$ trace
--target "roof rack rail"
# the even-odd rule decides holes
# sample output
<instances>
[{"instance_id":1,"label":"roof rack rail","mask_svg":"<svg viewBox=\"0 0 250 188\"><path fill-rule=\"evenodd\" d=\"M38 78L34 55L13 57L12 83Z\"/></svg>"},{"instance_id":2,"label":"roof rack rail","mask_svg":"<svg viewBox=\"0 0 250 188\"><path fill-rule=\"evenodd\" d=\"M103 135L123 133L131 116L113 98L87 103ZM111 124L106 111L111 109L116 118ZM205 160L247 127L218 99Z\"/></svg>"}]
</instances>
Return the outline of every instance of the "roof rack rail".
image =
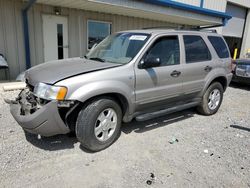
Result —
<instances>
[{"instance_id":1,"label":"roof rack rail","mask_svg":"<svg viewBox=\"0 0 250 188\"><path fill-rule=\"evenodd\" d=\"M187 28L183 26L176 27L166 26L151 27L143 28L141 29L166 29L181 30L186 30L197 31L201 31L208 32L217 33L217 30L216 29L212 29L212 31L210 28L220 27L224 25L223 24L219 24L217 25L207 26L201 27L201 26L189 28Z\"/></svg>"},{"instance_id":2,"label":"roof rack rail","mask_svg":"<svg viewBox=\"0 0 250 188\"><path fill-rule=\"evenodd\" d=\"M217 30L215 29L211 29L213 30L200 30L198 31L205 32L217 33Z\"/></svg>"},{"instance_id":3,"label":"roof rack rail","mask_svg":"<svg viewBox=\"0 0 250 188\"><path fill-rule=\"evenodd\" d=\"M145 30L150 29L181 29L185 27L181 26L177 27L165 26L158 26L154 27L149 27L141 28Z\"/></svg>"}]
</instances>

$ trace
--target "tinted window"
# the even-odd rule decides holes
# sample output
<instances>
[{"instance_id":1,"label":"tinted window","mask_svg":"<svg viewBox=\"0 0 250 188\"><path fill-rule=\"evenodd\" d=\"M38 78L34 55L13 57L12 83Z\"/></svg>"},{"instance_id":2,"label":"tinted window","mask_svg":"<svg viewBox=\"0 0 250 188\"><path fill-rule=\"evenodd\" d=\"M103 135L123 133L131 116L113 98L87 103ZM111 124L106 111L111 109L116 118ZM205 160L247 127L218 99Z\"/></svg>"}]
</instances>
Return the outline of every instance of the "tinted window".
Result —
<instances>
[{"instance_id":1,"label":"tinted window","mask_svg":"<svg viewBox=\"0 0 250 188\"><path fill-rule=\"evenodd\" d=\"M111 34L111 24L109 23L104 22L92 21L89 20L88 23L88 49L91 49L94 44L98 44L99 43L105 38L109 35Z\"/></svg>"},{"instance_id":2,"label":"tinted window","mask_svg":"<svg viewBox=\"0 0 250 188\"><path fill-rule=\"evenodd\" d=\"M220 58L227 58L229 57L229 53L227 47L225 43L221 37L211 36L208 37L208 38L215 50L217 54Z\"/></svg>"},{"instance_id":3,"label":"tinted window","mask_svg":"<svg viewBox=\"0 0 250 188\"><path fill-rule=\"evenodd\" d=\"M156 40L156 41L152 46L147 53L147 58L152 58L150 57L156 58L160 58L161 64L161 66L165 66L172 65L180 64L180 56L179 43L178 36L170 36L168 37L164 37Z\"/></svg>"},{"instance_id":4,"label":"tinted window","mask_svg":"<svg viewBox=\"0 0 250 188\"><path fill-rule=\"evenodd\" d=\"M184 35L184 40L186 56L186 63L192 63L196 62L205 61L211 60L211 55L209 50L203 39L199 36L193 36L189 35L191 36L186 35L185 37Z\"/></svg>"}]
</instances>

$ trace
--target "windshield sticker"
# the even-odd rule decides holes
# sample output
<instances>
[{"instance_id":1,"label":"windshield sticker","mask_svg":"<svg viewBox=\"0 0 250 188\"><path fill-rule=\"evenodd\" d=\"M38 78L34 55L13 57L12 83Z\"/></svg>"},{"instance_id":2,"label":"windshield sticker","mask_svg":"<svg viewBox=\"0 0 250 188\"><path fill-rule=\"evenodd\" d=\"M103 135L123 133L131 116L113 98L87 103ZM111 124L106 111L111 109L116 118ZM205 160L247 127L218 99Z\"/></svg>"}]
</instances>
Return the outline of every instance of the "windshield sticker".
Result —
<instances>
[{"instance_id":1,"label":"windshield sticker","mask_svg":"<svg viewBox=\"0 0 250 188\"><path fill-rule=\"evenodd\" d=\"M128 39L131 40L137 40L144 41L147 37L148 36L140 35L133 35Z\"/></svg>"}]
</instances>

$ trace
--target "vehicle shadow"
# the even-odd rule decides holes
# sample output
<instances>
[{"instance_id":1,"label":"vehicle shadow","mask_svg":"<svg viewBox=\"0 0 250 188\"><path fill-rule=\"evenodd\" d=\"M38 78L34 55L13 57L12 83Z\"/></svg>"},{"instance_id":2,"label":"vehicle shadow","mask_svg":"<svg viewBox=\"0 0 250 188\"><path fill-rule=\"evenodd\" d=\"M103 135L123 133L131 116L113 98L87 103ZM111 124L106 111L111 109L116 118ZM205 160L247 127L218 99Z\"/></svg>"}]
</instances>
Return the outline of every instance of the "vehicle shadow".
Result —
<instances>
[{"instance_id":1,"label":"vehicle shadow","mask_svg":"<svg viewBox=\"0 0 250 188\"><path fill-rule=\"evenodd\" d=\"M58 135L50 137L42 137L39 139L38 140L38 136L27 132L24 132L27 141L36 147L37 147L44 150L53 151L59 150L70 149L74 148L74 144L78 142L77 137L76 139L75 135Z\"/></svg>"},{"instance_id":2,"label":"vehicle shadow","mask_svg":"<svg viewBox=\"0 0 250 188\"><path fill-rule=\"evenodd\" d=\"M241 83L231 82L230 85L230 87L237 89L243 89L247 91L250 91L250 83L249 85Z\"/></svg>"},{"instance_id":3,"label":"vehicle shadow","mask_svg":"<svg viewBox=\"0 0 250 188\"><path fill-rule=\"evenodd\" d=\"M164 116L154 119L141 122L137 122L136 119L129 123L124 123L122 126L121 131L126 134L128 134L132 132L141 133L169 125L182 120L193 117L196 112L194 109L190 109ZM36 147L37 147L44 150L53 151L59 150L70 149L74 148L74 144L78 142L77 138L74 134L60 135L49 137L42 137L38 140L38 136L27 132L25 132L25 136L27 141ZM95 153L83 148L80 144L80 149L85 152L88 153Z\"/></svg>"},{"instance_id":4,"label":"vehicle shadow","mask_svg":"<svg viewBox=\"0 0 250 188\"><path fill-rule=\"evenodd\" d=\"M162 116L158 118L145 121L141 122L136 122L138 121L134 120L132 122L124 124L122 127L122 132L125 132L123 133L128 134L132 132L138 133L142 133L148 131L172 124L177 122L180 121L193 117L196 113L195 109L189 109L187 110L186 110L163 116Z\"/></svg>"}]
</instances>

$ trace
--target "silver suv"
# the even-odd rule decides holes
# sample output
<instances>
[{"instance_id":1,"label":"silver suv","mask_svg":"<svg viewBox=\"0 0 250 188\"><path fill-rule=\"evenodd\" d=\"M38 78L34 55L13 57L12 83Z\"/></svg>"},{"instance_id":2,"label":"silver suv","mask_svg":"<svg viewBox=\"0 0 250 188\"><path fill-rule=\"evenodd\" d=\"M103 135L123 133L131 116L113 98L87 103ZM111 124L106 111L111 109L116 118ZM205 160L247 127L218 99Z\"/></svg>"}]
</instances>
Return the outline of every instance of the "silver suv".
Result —
<instances>
[{"instance_id":1,"label":"silver suv","mask_svg":"<svg viewBox=\"0 0 250 188\"><path fill-rule=\"evenodd\" d=\"M129 122L134 118L139 122L195 106L201 114L211 115L217 112L223 99L223 94L232 79L231 68L231 60L228 48L222 36L212 32L154 29L150 30L137 30L120 32L109 36L96 46L84 57L53 61L34 67L27 71L25 75L27 86L14 101L7 100L10 105L12 115L25 131L46 136L75 132L78 139L85 148L94 151L99 151L111 145L119 136L122 121Z\"/></svg>"}]
</instances>

